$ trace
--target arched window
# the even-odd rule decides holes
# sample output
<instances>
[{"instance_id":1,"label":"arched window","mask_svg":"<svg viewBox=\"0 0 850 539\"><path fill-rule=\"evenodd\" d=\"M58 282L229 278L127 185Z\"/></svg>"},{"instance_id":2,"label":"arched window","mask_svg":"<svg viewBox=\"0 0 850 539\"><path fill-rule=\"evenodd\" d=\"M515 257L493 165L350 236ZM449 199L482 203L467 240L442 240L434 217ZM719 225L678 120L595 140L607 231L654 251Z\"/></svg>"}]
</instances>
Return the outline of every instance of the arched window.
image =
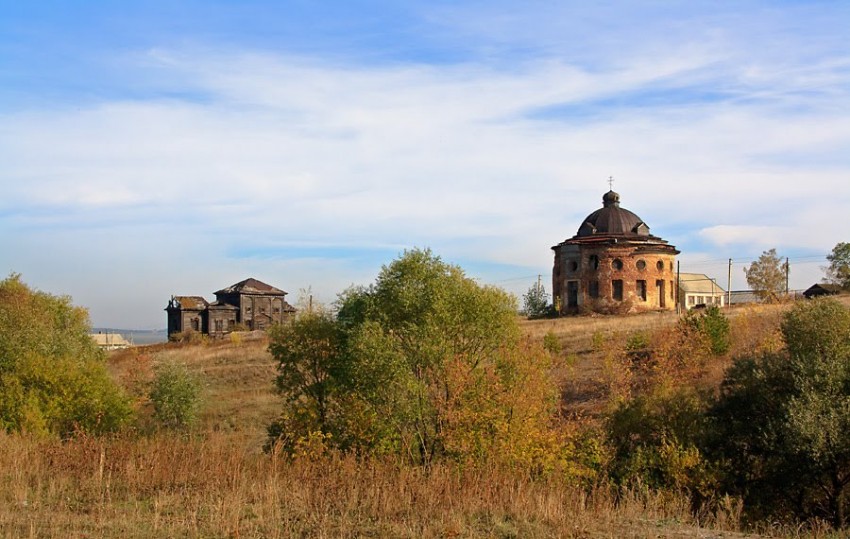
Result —
<instances>
[{"instance_id":1,"label":"arched window","mask_svg":"<svg viewBox=\"0 0 850 539\"><path fill-rule=\"evenodd\" d=\"M623 264L622 260L618 259L614 259L612 262L612 267L616 270L622 270L623 266Z\"/></svg>"}]
</instances>

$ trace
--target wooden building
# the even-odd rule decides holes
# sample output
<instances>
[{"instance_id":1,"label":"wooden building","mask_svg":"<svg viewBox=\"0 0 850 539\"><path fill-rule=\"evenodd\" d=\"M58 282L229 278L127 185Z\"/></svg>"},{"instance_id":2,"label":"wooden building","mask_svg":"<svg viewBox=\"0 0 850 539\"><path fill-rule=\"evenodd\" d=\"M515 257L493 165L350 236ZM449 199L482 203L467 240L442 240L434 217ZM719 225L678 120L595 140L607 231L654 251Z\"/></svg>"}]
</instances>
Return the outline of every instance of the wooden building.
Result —
<instances>
[{"instance_id":1,"label":"wooden building","mask_svg":"<svg viewBox=\"0 0 850 539\"><path fill-rule=\"evenodd\" d=\"M216 299L212 304L198 296L172 296L166 309L168 320L168 334L191 331L220 336L238 329L249 330L264 330L276 323L281 323L294 313L295 309L285 301L286 292L253 278L249 278L233 285L215 292Z\"/></svg>"}]
</instances>

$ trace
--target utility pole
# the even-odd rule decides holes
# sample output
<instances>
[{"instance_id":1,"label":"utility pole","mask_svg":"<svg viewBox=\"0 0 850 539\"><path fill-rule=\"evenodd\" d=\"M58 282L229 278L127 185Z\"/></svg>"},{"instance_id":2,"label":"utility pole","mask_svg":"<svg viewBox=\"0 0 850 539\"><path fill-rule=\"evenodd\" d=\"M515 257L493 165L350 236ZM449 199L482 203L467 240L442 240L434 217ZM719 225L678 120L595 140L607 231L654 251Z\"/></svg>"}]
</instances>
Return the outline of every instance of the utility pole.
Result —
<instances>
[{"instance_id":1,"label":"utility pole","mask_svg":"<svg viewBox=\"0 0 850 539\"><path fill-rule=\"evenodd\" d=\"M727 308L731 308L731 285L732 263L732 258L729 258L728 265L727 288Z\"/></svg>"},{"instance_id":2,"label":"utility pole","mask_svg":"<svg viewBox=\"0 0 850 539\"><path fill-rule=\"evenodd\" d=\"M676 283L675 302L676 300L676 311L677 315L680 314L680 303L679 299L680 291L680 261L677 260Z\"/></svg>"},{"instance_id":3,"label":"utility pole","mask_svg":"<svg viewBox=\"0 0 850 539\"><path fill-rule=\"evenodd\" d=\"M785 266L785 294L787 298L789 295L789 274L790 268L789 263L789 259L790 258L786 257Z\"/></svg>"}]
</instances>

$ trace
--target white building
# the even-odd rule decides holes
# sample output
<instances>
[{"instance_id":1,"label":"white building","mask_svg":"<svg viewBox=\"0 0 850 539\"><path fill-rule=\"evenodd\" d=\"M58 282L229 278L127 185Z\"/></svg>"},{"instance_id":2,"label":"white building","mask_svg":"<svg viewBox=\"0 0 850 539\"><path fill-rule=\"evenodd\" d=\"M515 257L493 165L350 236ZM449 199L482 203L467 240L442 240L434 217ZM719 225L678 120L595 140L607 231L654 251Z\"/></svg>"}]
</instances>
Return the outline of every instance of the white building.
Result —
<instances>
[{"instance_id":1,"label":"white building","mask_svg":"<svg viewBox=\"0 0 850 539\"><path fill-rule=\"evenodd\" d=\"M682 310L689 310L698 306L707 306L714 305L721 307L725 305L725 299L726 291L718 285L715 280L704 274L692 273L679 273L679 305Z\"/></svg>"},{"instance_id":2,"label":"white building","mask_svg":"<svg viewBox=\"0 0 850 539\"><path fill-rule=\"evenodd\" d=\"M90 334L90 335L97 345L103 350L114 350L127 348L131 346L131 343L124 338L120 333L104 333Z\"/></svg>"}]
</instances>

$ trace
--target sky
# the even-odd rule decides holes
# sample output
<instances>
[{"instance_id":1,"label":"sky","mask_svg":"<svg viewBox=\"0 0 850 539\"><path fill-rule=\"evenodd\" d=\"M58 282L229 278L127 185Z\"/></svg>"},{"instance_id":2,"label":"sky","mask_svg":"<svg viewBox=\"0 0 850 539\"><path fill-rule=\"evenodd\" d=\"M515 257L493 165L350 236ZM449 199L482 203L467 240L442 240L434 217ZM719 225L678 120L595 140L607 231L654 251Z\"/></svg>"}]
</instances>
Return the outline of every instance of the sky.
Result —
<instances>
[{"instance_id":1,"label":"sky","mask_svg":"<svg viewBox=\"0 0 850 539\"><path fill-rule=\"evenodd\" d=\"M728 260L732 259L732 290L746 289L743 268L770 247L791 261L790 286L801 290L822 279L826 253L850 235L850 3L842 1L407 1L40 1L0 0L0 273L19 273L31 287L70 297L88 310L95 327L162 329L170 295L204 296L251 276L290 292L291 303L306 292L329 304L348 286L372 283L381 267L412 247L428 248L482 283L498 285L520 296L539 278L550 289L554 245L574 235L586 215L599 208L610 177L623 205L680 250L681 271L706 273L726 288Z\"/></svg>"}]
</instances>

